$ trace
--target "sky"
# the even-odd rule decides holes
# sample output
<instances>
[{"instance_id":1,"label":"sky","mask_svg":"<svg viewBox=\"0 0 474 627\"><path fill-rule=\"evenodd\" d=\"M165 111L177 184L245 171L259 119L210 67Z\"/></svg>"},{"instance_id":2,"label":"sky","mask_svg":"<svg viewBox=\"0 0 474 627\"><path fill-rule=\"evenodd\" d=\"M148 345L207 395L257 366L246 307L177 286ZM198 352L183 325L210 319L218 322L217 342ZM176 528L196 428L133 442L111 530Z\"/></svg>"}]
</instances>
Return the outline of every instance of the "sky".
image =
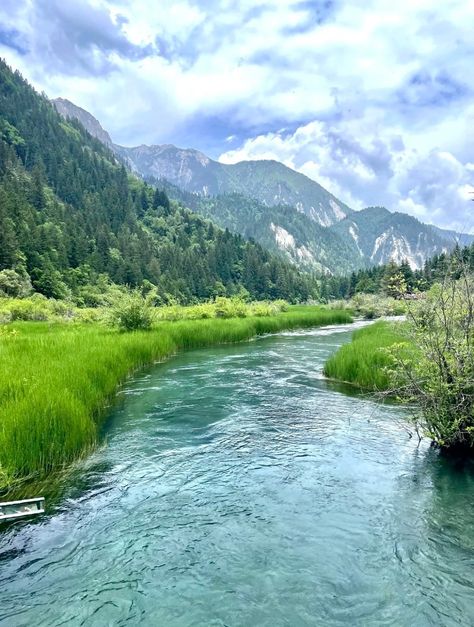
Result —
<instances>
[{"instance_id":1,"label":"sky","mask_svg":"<svg viewBox=\"0 0 474 627\"><path fill-rule=\"evenodd\" d=\"M408 213L423 221L466 232L474 232L474 203L469 200L474 189L474 0L396 0L120 0L0 0L0 55L40 90L52 97L63 96L94 114L117 143L128 145L169 143L197 149L227 164L246 159L274 158L312 178L356 210L373 204Z\"/></svg>"}]
</instances>

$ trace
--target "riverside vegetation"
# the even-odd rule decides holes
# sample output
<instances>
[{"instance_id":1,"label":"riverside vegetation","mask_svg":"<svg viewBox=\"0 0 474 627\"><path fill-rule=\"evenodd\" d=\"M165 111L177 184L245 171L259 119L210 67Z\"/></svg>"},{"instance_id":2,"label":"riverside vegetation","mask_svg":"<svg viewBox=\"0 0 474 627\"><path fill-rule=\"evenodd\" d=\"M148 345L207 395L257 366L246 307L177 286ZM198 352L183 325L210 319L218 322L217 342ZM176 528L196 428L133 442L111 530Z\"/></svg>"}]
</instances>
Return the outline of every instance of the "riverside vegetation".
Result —
<instances>
[{"instance_id":1,"label":"riverside vegetation","mask_svg":"<svg viewBox=\"0 0 474 627\"><path fill-rule=\"evenodd\" d=\"M96 314L103 317L101 322L59 321L57 312L51 322L15 321L0 327L0 486L4 492L10 490L19 482L40 477L59 469L90 450L98 440L105 408L113 397L120 382L137 369L170 356L180 350L246 340L258 335L288 329L350 322L349 312L331 310L318 306L287 306L283 303L257 303L246 305L237 300L231 301L220 300L195 307L151 308L132 293L127 303ZM138 330L126 332L110 326L111 321L123 329L135 326Z\"/></svg>"},{"instance_id":2,"label":"riverside vegetation","mask_svg":"<svg viewBox=\"0 0 474 627\"><path fill-rule=\"evenodd\" d=\"M405 340L405 336L402 333L401 325L382 321L378 321L371 325L354 332L351 343L343 345L334 355L329 358L324 367L324 374L329 378L352 384L365 390L376 391L386 391L391 387L392 383L389 371L392 361L390 354L386 349Z\"/></svg>"},{"instance_id":3,"label":"riverside vegetation","mask_svg":"<svg viewBox=\"0 0 474 627\"><path fill-rule=\"evenodd\" d=\"M216 226L132 174L110 149L90 135L78 121L62 119L46 96L38 94L21 76L0 59L0 291L1 353L0 376L0 482L4 487L17 480L50 472L84 453L96 440L103 409L121 380L135 369L187 347L240 340L279 329L349 320L350 314L313 308L284 310L279 298L294 303L312 301L317 295L317 279L255 243ZM259 301L250 306L244 300Z\"/></svg>"},{"instance_id":4,"label":"riverside vegetation","mask_svg":"<svg viewBox=\"0 0 474 627\"><path fill-rule=\"evenodd\" d=\"M383 391L407 404L411 411L416 432L427 436L441 449L471 456L474 452L474 278L472 270L462 254L452 256L443 280L433 285L423 298L406 305L406 322L397 325L381 322L355 333L351 344L342 347L325 365L325 375L348 382L365 389Z\"/></svg>"},{"instance_id":5,"label":"riverside vegetation","mask_svg":"<svg viewBox=\"0 0 474 627\"><path fill-rule=\"evenodd\" d=\"M0 294L1 337L0 342L0 483L4 486L57 469L82 454L96 442L105 404L110 400L119 382L135 369L189 347L242 340L258 334L289 328L350 321L351 311L317 307L286 308L276 299L285 299L293 303L355 297L349 308L356 304L360 292L374 292L376 301L382 289L395 307L397 291L404 284L408 291L423 291L438 280L439 270L449 263L450 256L442 255L420 273L412 274L407 263L364 271L344 278L303 273L282 258L268 252L258 244L214 225L131 174L109 149L91 136L78 121L62 119L45 96L38 95L24 79L0 60ZM469 439L472 417L470 378L464 379L455 394L451 379L467 368L469 378L472 359L470 337L459 332L463 314L452 318L457 325L447 337L448 347L459 340L460 352L449 356L442 349L438 366L443 385L434 385L433 399L442 396L447 402L443 420L449 422L451 402L462 408L462 421L453 432L454 440ZM366 317L375 317L381 310L363 300L355 308ZM421 335L434 324L431 313L416 328ZM398 373L408 371L402 355L392 354ZM474 247L460 255L471 270L474 265ZM414 400L426 389L406 386L408 400ZM452 441L428 426L427 431L443 445ZM366 368L365 382L376 372ZM247 305L245 299L260 301ZM184 310L179 304L193 305Z\"/></svg>"}]
</instances>

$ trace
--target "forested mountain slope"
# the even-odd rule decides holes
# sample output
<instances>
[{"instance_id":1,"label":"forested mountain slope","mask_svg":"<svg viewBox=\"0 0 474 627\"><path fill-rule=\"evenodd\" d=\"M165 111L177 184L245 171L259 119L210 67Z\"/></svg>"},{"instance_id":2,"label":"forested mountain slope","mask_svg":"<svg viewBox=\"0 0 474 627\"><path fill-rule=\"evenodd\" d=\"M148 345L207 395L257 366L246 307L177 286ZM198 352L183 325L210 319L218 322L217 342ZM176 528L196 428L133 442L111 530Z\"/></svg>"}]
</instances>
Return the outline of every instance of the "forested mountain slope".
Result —
<instances>
[{"instance_id":1,"label":"forested mountain slope","mask_svg":"<svg viewBox=\"0 0 474 627\"><path fill-rule=\"evenodd\" d=\"M66 118L77 119L88 132L89 134L98 139L108 147L113 147L113 143L108 132L104 130L98 120L87 111L77 106L72 104L69 100L61 98L57 98L52 101L55 107L62 117Z\"/></svg>"},{"instance_id":2,"label":"forested mountain slope","mask_svg":"<svg viewBox=\"0 0 474 627\"><path fill-rule=\"evenodd\" d=\"M156 191L128 172L107 147L88 133L77 120L64 120L47 99L33 90L18 72L14 72L2 61L0 65L0 270L14 270L27 284L31 278L34 289L48 296L59 297L78 294L88 304L111 282L135 286L147 281L156 286L161 299L177 298L184 302L220 293L233 294L244 288L255 298L281 297L291 299L306 299L314 287L310 277L301 275L295 267L270 254L259 245L220 229L174 202L170 203L165 193Z\"/></svg>"},{"instance_id":3,"label":"forested mountain slope","mask_svg":"<svg viewBox=\"0 0 474 627\"><path fill-rule=\"evenodd\" d=\"M291 169L279 162L270 160L244 161L234 164L224 164L213 160L198 151L190 149L181 149L171 145L162 146L141 146L134 148L115 147L119 154L126 159L133 169L145 177L164 178L186 191L197 193L203 196L212 196L226 194L239 194L252 198L269 207L277 205L287 205L293 207L320 225L328 226L337 222L351 213L350 209L317 183L302 174Z\"/></svg>"},{"instance_id":4,"label":"forested mountain slope","mask_svg":"<svg viewBox=\"0 0 474 627\"><path fill-rule=\"evenodd\" d=\"M452 249L457 241L462 244L472 242L472 236L464 236L422 223L407 214L393 213L382 207L369 208L354 212L312 180L278 162L270 161L253 161L227 165L212 160L198 150L180 149L172 145L127 147L110 144L116 154L145 179L167 188L171 197L178 198L195 211L213 220L218 224L257 242L306 270L342 275L348 271L407 259L413 268L420 268L430 256ZM69 101L54 101L63 116L81 120L92 134L100 138L106 133L95 118Z\"/></svg>"},{"instance_id":5,"label":"forested mountain slope","mask_svg":"<svg viewBox=\"0 0 474 627\"><path fill-rule=\"evenodd\" d=\"M170 144L150 146L143 145L130 148L114 144L113 148L125 161L131 169L145 178L165 179L183 190L201 195L205 197L226 194L240 194L254 199L266 206L283 205L292 206L320 225L328 226L344 218L352 210L313 180L279 162L269 160L245 161L234 164L224 164L213 160L197 150L179 148ZM82 122L90 133L103 141L104 130L96 119L81 108L65 99L55 99L54 103L58 110L64 117L77 118Z\"/></svg>"},{"instance_id":6,"label":"forested mountain slope","mask_svg":"<svg viewBox=\"0 0 474 627\"><path fill-rule=\"evenodd\" d=\"M241 234L246 238L255 240L269 250L280 255L306 270L322 273L331 273L335 270L342 273L351 271L354 267L354 261L359 262L357 267L364 267L364 260L358 260L356 246L352 239L344 241L337 233L323 227L292 207L281 205L270 208L258 201L240 194L230 194L208 197L186 192L163 180L156 183L164 188L170 197L179 199L185 206L210 219L222 227Z\"/></svg>"}]
</instances>

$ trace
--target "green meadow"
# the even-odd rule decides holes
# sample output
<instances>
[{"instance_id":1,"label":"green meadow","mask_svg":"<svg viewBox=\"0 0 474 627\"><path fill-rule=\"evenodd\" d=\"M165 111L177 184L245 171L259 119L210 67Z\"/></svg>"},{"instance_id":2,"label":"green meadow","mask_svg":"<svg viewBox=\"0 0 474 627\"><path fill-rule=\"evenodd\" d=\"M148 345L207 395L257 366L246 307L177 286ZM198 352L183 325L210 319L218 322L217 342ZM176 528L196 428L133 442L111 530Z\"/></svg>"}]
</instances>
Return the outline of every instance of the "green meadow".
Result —
<instances>
[{"instance_id":1,"label":"green meadow","mask_svg":"<svg viewBox=\"0 0 474 627\"><path fill-rule=\"evenodd\" d=\"M294 306L275 315L204 319L185 319L174 321L155 321L151 329L146 331L121 332L100 323L16 321L0 326L0 487L4 493L18 483L43 477L66 466L96 446L106 409L121 383L134 372L145 366L164 359L182 350L247 340L255 336L290 329L351 322L350 314L345 311L335 311L316 306Z\"/></svg>"}]
</instances>

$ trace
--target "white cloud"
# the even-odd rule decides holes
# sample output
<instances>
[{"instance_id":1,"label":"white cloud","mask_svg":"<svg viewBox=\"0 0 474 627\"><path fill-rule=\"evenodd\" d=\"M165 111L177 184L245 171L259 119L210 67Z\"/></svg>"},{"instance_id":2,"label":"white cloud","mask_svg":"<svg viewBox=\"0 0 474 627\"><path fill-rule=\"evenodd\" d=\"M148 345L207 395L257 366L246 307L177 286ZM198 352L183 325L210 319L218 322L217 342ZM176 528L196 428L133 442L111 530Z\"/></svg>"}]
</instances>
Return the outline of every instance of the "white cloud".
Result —
<instances>
[{"instance_id":1,"label":"white cloud","mask_svg":"<svg viewBox=\"0 0 474 627\"><path fill-rule=\"evenodd\" d=\"M179 137L182 145L190 135L196 149L215 142L227 161L245 158L274 158L312 177L354 207L380 203L449 225L461 224L470 218L463 190L471 184L474 140L472 5L464 0L450 0L435 4L430 0L369 0L363 4L355 0L301 2L297 0L160 0L75 0L38 3L33 0L2 0L0 20L7 37L0 32L0 53L49 95L66 97L94 113L116 141L127 144L158 143ZM74 39L62 41L63 24L69 27ZM50 20L39 20L40 10L49 12ZM94 20L108 28L95 29ZM276 131L284 125L290 131Z\"/></svg>"},{"instance_id":2,"label":"white cloud","mask_svg":"<svg viewBox=\"0 0 474 627\"><path fill-rule=\"evenodd\" d=\"M472 179L472 164L459 161L452 153L435 149L425 152L404 145L397 133L388 129L383 133L365 135L353 124L331 124L319 122L312 122L299 128L292 134L270 133L246 140L239 148L222 153L220 160L225 163L234 163L241 160L276 159L316 180L348 205L358 209L368 205L384 205L391 209L409 213L425 221L464 231L474 231L474 223L469 194L474 188L470 183Z\"/></svg>"}]
</instances>

